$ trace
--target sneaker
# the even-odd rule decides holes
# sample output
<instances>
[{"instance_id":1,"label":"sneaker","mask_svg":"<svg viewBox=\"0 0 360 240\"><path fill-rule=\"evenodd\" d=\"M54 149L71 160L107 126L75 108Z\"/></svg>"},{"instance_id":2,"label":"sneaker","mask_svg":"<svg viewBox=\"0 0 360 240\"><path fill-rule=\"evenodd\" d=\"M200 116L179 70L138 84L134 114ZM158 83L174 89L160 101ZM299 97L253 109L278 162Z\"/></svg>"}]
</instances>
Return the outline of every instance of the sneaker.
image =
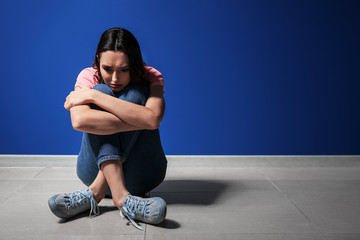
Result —
<instances>
[{"instance_id":1,"label":"sneaker","mask_svg":"<svg viewBox=\"0 0 360 240\"><path fill-rule=\"evenodd\" d=\"M153 224L158 224L164 221L166 214L167 210L165 201L159 197L145 198L137 197L129 195L125 198L123 206L120 211L120 216L123 218L128 218L133 225L138 229L143 230L134 220L138 220L146 223Z\"/></svg>"},{"instance_id":2,"label":"sneaker","mask_svg":"<svg viewBox=\"0 0 360 240\"><path fill-rule=\"evenodd\" d=\"M97 203L93 197L93 194L91 190L87 188L87 189L75 191L74 193L64 194L59 194L52 197L47 201L51 210L57 217L65 219L70 218L78 214L90 209L90 213L89 217L94 213L95 215L99 215L100 211Z\"/></svg>"}]
</instances>

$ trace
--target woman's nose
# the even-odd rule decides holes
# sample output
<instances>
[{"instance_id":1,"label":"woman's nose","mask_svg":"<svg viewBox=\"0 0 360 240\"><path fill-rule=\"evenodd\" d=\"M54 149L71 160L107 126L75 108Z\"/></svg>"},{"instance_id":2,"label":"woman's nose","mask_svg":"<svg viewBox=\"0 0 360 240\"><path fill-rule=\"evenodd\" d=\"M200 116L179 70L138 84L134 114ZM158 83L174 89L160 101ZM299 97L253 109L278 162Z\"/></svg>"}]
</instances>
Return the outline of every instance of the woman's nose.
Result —
<instances>
[{"instance_id":1,"label":"woman's nose","mask_svg":"<svg viewBox=\"0 0 360 240\"><path fill-rule=\"evenodd\" d=\"M118 72L116 71L114 71L112 75L112 80L118 80L119 79Z\"/></svg>"}]
</instances>

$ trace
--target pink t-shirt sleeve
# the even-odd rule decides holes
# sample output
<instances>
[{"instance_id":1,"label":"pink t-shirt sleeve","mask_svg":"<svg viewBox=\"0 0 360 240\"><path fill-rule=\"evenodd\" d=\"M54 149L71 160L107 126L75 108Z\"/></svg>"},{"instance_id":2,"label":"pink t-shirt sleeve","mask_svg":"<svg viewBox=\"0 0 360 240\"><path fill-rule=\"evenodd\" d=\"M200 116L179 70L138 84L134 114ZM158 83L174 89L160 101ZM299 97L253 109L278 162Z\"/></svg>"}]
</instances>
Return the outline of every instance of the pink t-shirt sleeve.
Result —
<instances>
[{"instance_id":1,"label":"pink t-shirt sleeve","mask_svg":"<svg viewBox=\"0 0 360 240\"><path fill-rule=\"evenodd\" d=\"M97 80L94 75L96 74L96 70L93 68L85 68L79 73L75 86L82 85L89 86L87 87L92 88L97 84ZM163 76L159 71L152 67L146 66L145 65L145 70L144 77L150 81L150 86L152 86L159 85L164 86L164 81Z\"/></svg>"},{"instance_id":2,"label":"pink t-shirt sleeve","mask_svg":"<svg viewBox=\"0 0 360 240\"><path fill-rule=\"evenodd\" d=\"M97 83L97 81L94 75L96 74L96 70L93 68L86 68L80 72L77 78L77 80L75 86L75 87L79 85L84 85L90 87L88 88L93 88Z\"/></svg>"},{"instance_id":3,"label":"pink t-shirt sleeve","mask_svg":"<svg viewBox=\"0 0 360 240\"><path fill-rule=\"evenodd\" d=\"M146 66L145 65L145 70L144 77L150 81L150 86L159 85L164 86L164 81L163 76L159 71L152 67Z\"/></svg>"}]
</instances>

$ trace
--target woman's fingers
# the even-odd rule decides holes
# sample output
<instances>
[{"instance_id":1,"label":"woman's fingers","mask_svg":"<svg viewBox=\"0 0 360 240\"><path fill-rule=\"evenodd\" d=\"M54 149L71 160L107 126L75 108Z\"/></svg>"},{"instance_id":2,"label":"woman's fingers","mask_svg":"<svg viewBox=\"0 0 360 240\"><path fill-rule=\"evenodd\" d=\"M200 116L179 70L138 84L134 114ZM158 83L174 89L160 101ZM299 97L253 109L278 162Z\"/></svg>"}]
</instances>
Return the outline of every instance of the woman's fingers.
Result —
<instances>
[{"instance_id":1,"label":"woman's fingers","mask_svg":"<svg viewBox=\"0 0 360 240\"><path fill-rule=\"evenodd\" d=\"M64 104L64 107L69 110L72 107L78 105L87 104L88 98L88 97L90 90L89 88L83 87L85 88L78 89L75 91L70 92L70 93L66 98L66 100Z\"/></svg>"},{"instance_id":2,"label":"woman's fingers","mask_svg":"<svg viewBox=\"0 0 360 240\"><path fill-rule=\"evenodd\" d=\"M64 105L64 108L68 110L72 107L71 104L71 95L72 95L74 91L70 92L70 93L66 98Z\"/></svg>"}]
</instances>

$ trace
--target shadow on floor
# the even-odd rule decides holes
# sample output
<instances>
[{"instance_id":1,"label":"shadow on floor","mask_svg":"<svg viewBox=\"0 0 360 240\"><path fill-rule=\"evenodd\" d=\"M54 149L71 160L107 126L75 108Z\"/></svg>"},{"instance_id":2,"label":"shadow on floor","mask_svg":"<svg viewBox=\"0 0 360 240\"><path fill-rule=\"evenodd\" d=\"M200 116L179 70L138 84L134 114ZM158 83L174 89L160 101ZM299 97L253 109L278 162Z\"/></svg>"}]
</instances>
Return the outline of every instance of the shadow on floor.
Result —
<instances>
[{"instance_id":1,"label":"shadow on floor","mask_svg":"<svg viewBox=\"0 0 360 240\"><path fill-rule=\"evenodd\" d=\"M169 229L176 229L181 227L180 223L177 222L173 220L169 219L165 219L163 222L155 226L162 228Z\"/></svg>"},{"instance_id":2,"label":"shadow on floor","mask_svg":"<svg viewBox=\"0 0 360 240\"><path fill-rule=\"evenodd\" d=\"M163 197L168 205L175 204L205 205L210 205L216 202L226 189L228 186L230 184L224 181L202 180L165 180L159 187L155 189L151 192L151 196L158 196Z\"/></svg>"},{"instance_id":3,"label":"shadow on floor","mask_svg":"<svg viewBox=\"0 0 360 240\"><path fill-rule=\"evenodd\" d=\"M167 205L177 204L192 205L210 205L214 204L228 187L229 183L223 181L201 180L165 180L159 187L155 189L151 192L151 196L158 196L162 197L166 201ZM174 220L170 219L166 219L165 221L157 225L158 227L168 229L176 229L181 227L180 223Z\"/></svg>"}]
</instances>

